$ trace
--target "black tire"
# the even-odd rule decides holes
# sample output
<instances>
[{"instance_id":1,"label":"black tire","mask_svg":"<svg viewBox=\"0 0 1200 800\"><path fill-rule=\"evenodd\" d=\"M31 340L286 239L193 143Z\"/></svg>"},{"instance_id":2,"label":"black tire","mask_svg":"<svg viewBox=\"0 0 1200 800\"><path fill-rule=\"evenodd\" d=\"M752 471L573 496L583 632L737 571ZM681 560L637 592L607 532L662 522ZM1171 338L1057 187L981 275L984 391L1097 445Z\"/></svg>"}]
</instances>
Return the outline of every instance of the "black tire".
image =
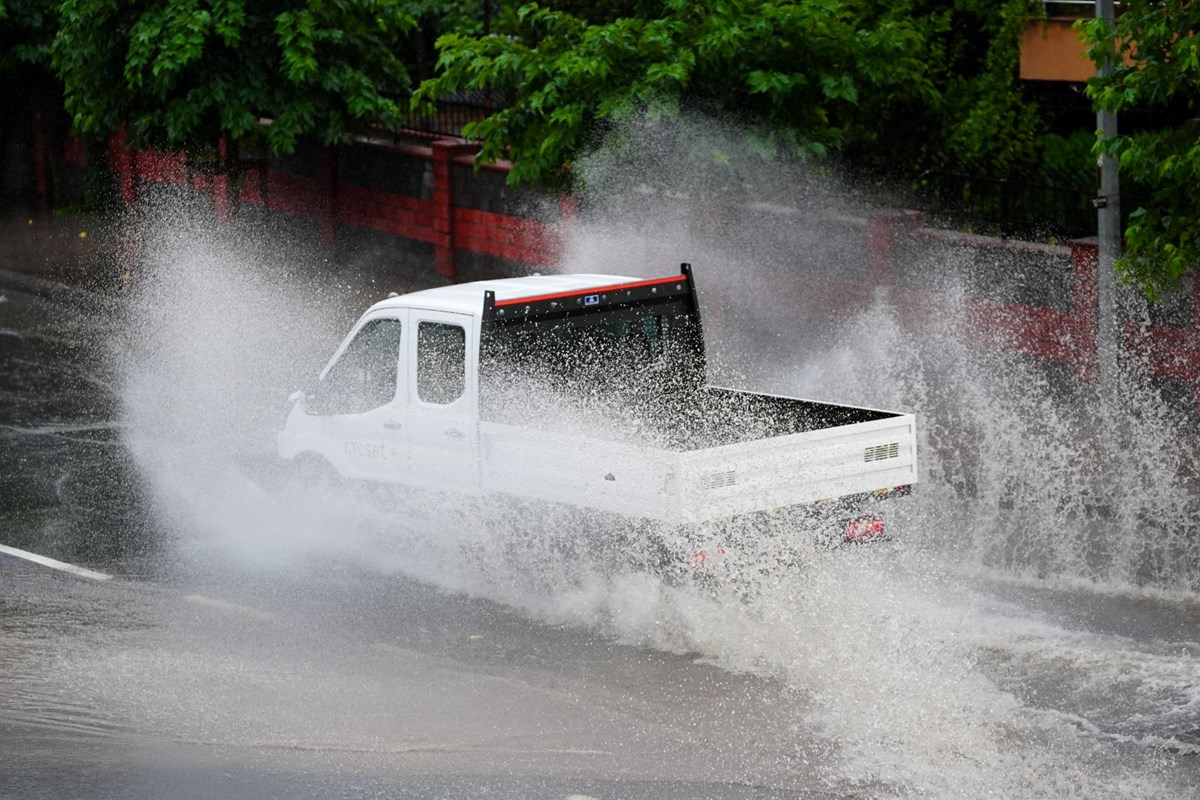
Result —
<instances>
[{"instance_id":1,"label":"black tire","mask_svg":"<svg viewBox=\"0 0 1200 800\"><path fill-rule=\"evenodd\" d=\"M339 472L324 458L314 453L302 453L287 463L288 486L299 491L339 491L345 488L346 482Z\"/></svg>"}]
</instances>

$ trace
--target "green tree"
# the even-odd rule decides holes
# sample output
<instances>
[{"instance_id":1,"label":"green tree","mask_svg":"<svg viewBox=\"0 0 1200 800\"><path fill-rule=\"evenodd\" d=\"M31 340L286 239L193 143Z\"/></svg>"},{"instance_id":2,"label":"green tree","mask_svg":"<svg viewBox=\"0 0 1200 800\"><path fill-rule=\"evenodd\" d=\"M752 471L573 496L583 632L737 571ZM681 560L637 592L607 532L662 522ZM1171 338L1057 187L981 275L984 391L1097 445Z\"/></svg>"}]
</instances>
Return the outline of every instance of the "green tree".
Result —
<instances>
[{"instance_id":1,"label":"green tree","mask_svg":"<svg viewBox=\"0 0 1200 800\"><path fill-rule=\"evenodd\" d=\"M50 46L58 25L58 5L46 0L0 0L0 140L23 142L26 146L24 156L39 210L47 210L54 197L54 167L51 151L66 131L60 108L62 88L50 67ZM6 169L7 164L0 164L0 173Z\"/></svg>"},{"instance_id":2,"label":"green tree","mask_svg":"<svg viewBox=\"0 0 1200 800\"><path fill-rule=\"evenodd\" d=\"M1029 21L1044 13L1038 0L1007 0L1000 2L921 3L912 10L917 19L925 20L929 31L929 59L936 73L932 79L939 90L938 118L934 127L940 152L930 159L936 167L1007 180L1026 174L1038 165L1045 126L1040 108L1025 98L1018 76L1021 37Z\"/></svg>"},{"instance_id":3,"label":"green tree","mask_svg":"<svg viewBox=\"0 0 1200 800\"><path fill-rule=\"evenodd\" d=\"M781 147L809 156L875 141L886 134L875 121L904 104L919 102L931 94L920 34L912 21L891 16L866 24L853 13L853 4L842 0L767 3L742 0L700 4L677 0L658 2L613 2L579 10L588 17L535 3L521 7L505 35L474 37L451 33L440 38L440 75L419 87L413 104L428 109L440 98L454 92L499 90L507 96L507 106L464 129L464 134L482 140L481 160L514 159L510 182L557 183L563 166L604 130L604 122L637 112L673 114L682 106L718 113L731 112L763 124L765 148Z\"/></svg>"},{"instance_id":4,"label":"green tree","mask_svg":"<svg viewBox=\"0 0 1200 800\"><path fill-rule=\"evenodd\" d=\"M810 0L806 2L738 0L699 4L675 0L609 0L597 3L545 0L521 7L498 36L482 37L452 33L440 39L442 74L421 86L414 101L428 109L438 97L454 92L497 90L506 95L510 105L464 132L483 141L482 159L514 158L513 181L556 182L562 164L606 130L608 122L636 110L670 114L683 106L763 125L767 149L780 146L812 157L832 152L861 170L911 177L927 169L967 171L1002 178L1026 172L1037 163L1042 122L1036 106L1023 98L1017 76L1020 35L1028 19L1043 13L1037 0L956 0Z\"/></svg>"},{"instance_id":5,"label":"green tree","mask_svg":"<svg viewBox=\"0 0 1200 800\"><path fill-rule=\"evenodd\" d=\"M1089 81L1088 92L1096 107L1117 112L1135 110L1156 112L1158 124L1097 143L1097 150L1117 154L1124 181L1131 180L1146 192L1147 201L1131 213L1125 228L1125 254L1118 260L1116 269L1153 299L1177 287L1184 275L1200 264L1200 120L1195 114L1200 91L1200 5L1186 0L1130 0L1121 4L1122 12L1114 28L1097 19L1080 25L1091 57L1100 65L1108 52L1117 54L1112 74Z\"/></svg>"},{"instance_id":6,"label":"green tree","mask_svg":"<svg viewBox=\"0 0 1200 800\"><path fill-rule=\"evenodd\" d=\"M262 134L275 153L292 153L301 137L312 135L329 144L346 140L357 123L396 122L402 113L395 96L409 91L409 78L397 46L416 24L407 4L381 0L152 0L65 0L61 6L61 24L52 46L52 62L65 84L66 107L80 133L104 136L124 126L135 144L165 147L211 148L223 131L237 138ZM265 130L258 123L263 116L273 121Z\"/></svg>"},{"instance_id":7,"label":"green tree","mask_svg":"<svg viewBox=\"0 0 1200 800\"><path fill-rule=\"evenodd\" d=\"M44 70L49 65L50 45L58 25L58 5L44 0L0 0L0 74L12 74L31 66Z\"/></svg>"},{"instance_id":8,"label":"green tree","mask_svg":"<svg viewBox=\"0 0 1200 800\"><path fill-rule=\"evenodd\" d=\"M869 121L887 132L880 147L848 152L857 167L890 172L892 177L907 177L926 170L961 172L1000 180L1026 174L1039 160L1039 141L1045 127L1039 107L1024 96L1018 73L1021 37L1028 22L1044 13L1038 0L1002 0L998 3L975 0L861 0L853 6L865 25L888 19L904 21L913 26L921 40L920 55L932 91L883 115L877 115Z\"/></svg>"}]
</instances>

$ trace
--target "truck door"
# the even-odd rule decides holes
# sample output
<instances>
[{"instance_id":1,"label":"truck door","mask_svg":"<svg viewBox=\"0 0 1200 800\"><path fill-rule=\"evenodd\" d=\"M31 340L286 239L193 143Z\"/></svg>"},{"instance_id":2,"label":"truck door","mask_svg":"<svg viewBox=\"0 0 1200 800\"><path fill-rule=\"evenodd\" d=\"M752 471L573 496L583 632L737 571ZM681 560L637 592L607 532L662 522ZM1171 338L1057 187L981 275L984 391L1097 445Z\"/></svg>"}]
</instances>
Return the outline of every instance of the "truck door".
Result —
<instances>
[{"instance_id":1,"label":"truck door","mask_svg":"<svg viewBox=\"0 0 1200 800\"><path fill-rule=\"evenodd\" d=\"M386 312L372 315L363 322L322 376L315 396L307 406L309 412L323 415L323 453L345 477L385 481L402 481L407 477L408 447L405 435L407 404L406 366L402 357L404 342L410 338L403 318L407 312Z\"/></svg>"},{"instance_id":2,"label":"truck door","mask_svg":"<svg viewBox=\"0 0 1200 800\"><path fill-rule=\"evenodd\" d=\"M473 319L470 315L413 309L407 346L411 368L409 372L409 403L410 481L434 488L473 489L478 483L477 432L476 340L471 336Z\"/></svg>"}]
</instances>

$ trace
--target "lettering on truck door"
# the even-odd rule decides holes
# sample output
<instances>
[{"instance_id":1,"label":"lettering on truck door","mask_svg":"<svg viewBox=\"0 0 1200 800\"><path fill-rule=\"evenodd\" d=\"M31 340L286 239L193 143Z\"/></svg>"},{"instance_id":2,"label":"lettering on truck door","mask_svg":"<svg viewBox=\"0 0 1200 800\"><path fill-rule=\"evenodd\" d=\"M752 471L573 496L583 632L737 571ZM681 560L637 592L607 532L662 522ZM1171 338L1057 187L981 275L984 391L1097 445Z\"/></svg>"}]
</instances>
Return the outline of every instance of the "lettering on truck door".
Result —
<instances>
[{"instance_id":1,"label":"lettering on truck door","mask_svg":"<svg viewBox=\"0 0 1200 800\"><path fill-rule=\"evenodd\" d=\"M409 336L407 347L410 355L409 398L411 481L435 488L473 489L477 482L477 385L475 368L477 341L473 334L471 315L413 309L410 322L416 336Z\"/></svg>"},{"instance_id":2,"label":"lettering on truck door","mask_svg":"<svg viewBox=\"0 0 1200 800\"><path fill-rule=\"evenodd\" d=\"M307 411L323 415L323 453L347 477L385 481L401 481L407 479L408 467L406 371L403 345L410 336L404 318L406 312L388 312L366 318L321 378L316 395L307 405Z\"/></svg>"}]
</instances>

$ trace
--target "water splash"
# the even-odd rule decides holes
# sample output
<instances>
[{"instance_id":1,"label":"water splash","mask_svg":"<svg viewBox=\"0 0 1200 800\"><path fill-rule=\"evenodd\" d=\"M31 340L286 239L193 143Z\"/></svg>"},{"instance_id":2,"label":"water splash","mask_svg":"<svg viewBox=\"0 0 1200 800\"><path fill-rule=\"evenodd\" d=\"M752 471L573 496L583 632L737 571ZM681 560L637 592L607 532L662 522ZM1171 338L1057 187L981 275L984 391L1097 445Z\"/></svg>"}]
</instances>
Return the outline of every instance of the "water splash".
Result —
<instances>
[{"instance_id":1,"label":"water splash","mask_svg":"<svg viewBox=\"0 0 1200 800\"><path fill-rule=\"evenodd\" d=\"M1172 790L1167 757L1154 750L1095 746L1109 734L1149 743L1153 732L1185 731L1195 698L1176 698L1161 685L1194 677L1189 660L1127 648L1147 677L1132 688L1134 713L1151 720L1140 728L1068 700L1094 696L1074 686L1045 701L1022 690L1073 646L1075 668L1114 663L1110 638L1075 639L1014 609L1023 624L1012 626L972 584L988 573L1122 590L1145 584L1190 597L1198 587L1188 455L1176 417L1133 377L1127 378L1121 414L1100 415L1084 391L1062 390L1036 364L970 344L962 290L946 289L941 322L917 335L903 328L899 312L884 295L836 323L799 319L775 302L796 242L818 243L829 258L858 252L852 243L816 230L775 232L752 207L715 217L713 194L700 193L701 214L677 188L643 187L630 205L619 189L623 172L609 165L569 237L567 269L657 275L684 259L698 264L715 374L720 380L824 399L915 411L919 414L923 482L900 520L903 537L888 549L809 553L803 569L755 572L749 585L670 580L638 568L618 568L573 545L580 531L607 523L564 509L500 514L436 494L391 493L381 505L370 491L274 486L268 459L287 395L314 374L348 323L340 304L316 305L264 238L231 237L158 206L141 225L148 255L119 345L124 431L184 565L230 559L264 569L302 569L315 556L340 558L512 605L539 620L588 626L628 642L699 655L727 668L771 676L813 700L813 714L797 723L800 737L817 730L828 743L828 789L883 796L1154 797ZM688 146L711 136L726 149L737 134L705 125ZM1091 448L1103 430L1113 431L1116 447ZM525 525L498 524L497 519L533 519ZM1116 453L1120 459L1095 459L1089 453Z\"/></svg>"}]
</instances>

